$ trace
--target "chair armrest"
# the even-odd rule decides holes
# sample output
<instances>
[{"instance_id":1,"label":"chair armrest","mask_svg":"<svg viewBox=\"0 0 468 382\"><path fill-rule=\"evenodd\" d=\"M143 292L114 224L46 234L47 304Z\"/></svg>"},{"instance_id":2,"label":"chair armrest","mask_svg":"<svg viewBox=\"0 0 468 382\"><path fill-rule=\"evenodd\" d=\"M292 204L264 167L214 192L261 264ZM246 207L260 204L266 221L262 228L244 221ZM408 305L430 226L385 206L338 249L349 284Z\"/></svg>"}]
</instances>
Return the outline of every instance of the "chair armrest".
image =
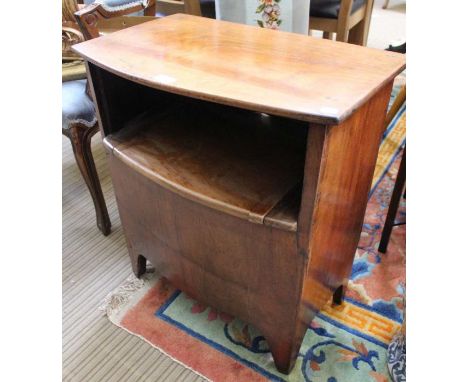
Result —
<instances>
[{"instance_id":1,"label":"chair armrest","mask_svg":"<svg viewBox=\"0 0 468 382\"><path fill-rule=\"evenodd\" d=\"M150 9L154 17L155 12L156 0L133 0L126 4L115 7L111 7L101 3L92 3L78 11L74 14L77 22L85 39L86 40L99 37L98 22L101 20L106 20L115 17L125 16L142 10L146 11Z\"/></svg>"},{"instance_id":2,"label":"chair armrest","mask_svg":"<svg viewBox=\"0 0 468 382\"><path fill-rule=\"evenodd\" d=\"M71 45L84 41L84 37L80 30L76 22L70 21L62 21L62 61L70 61L79 60L80 56L71 50Z\"/></svg>"}]
</instances>

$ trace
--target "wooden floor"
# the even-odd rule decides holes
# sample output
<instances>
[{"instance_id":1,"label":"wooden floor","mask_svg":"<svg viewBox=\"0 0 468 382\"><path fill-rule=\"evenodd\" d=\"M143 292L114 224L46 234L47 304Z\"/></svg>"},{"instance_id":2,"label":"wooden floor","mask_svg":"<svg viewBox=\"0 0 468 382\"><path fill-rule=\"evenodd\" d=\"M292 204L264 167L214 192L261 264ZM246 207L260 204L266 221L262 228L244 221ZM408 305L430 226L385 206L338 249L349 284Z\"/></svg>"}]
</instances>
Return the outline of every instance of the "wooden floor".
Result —
<instances>
[{"instance_id":1,"label":"wooden floor","mask_svg":"<svg viewBox=\"0 0 468 382\"><path fill-rule=\"evenodd\" d=\"M63 380L76 382L111 381L203 381L204 379L174 361L138 338L113 325L98 309L101 301L108 293L120 285L132 272L110 179L104 150L98 133L93 139L93 152L109 210L112 226L112 233L105 238L96 227L94 210L90 196L75 163L71 147L67 138L63 137L63 234Z\"/></svg>"}]
</instances>

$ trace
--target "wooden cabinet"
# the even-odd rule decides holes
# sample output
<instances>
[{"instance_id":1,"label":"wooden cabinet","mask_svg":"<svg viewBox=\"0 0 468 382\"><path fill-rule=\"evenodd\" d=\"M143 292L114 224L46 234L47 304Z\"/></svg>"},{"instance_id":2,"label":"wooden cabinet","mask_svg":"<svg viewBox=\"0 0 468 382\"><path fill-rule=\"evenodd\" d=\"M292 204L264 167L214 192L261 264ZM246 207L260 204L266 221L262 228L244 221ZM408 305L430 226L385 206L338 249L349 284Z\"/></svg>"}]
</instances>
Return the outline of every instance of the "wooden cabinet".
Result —
<instances>
[{"instance_id":1,"label":"wooden cabinet","mask_svg":"<svg viewBox=\"0 0 468 382\"><path fill-rule=\"evenodd\" d=\"M147 259L176 286L200 301L236 316L257 327L265 336L279 370L287 374L294 364L307 325L325 303L340 302L349 276L362 225L393 79L404 67L404 56L397 54L303 36L185 15L174 15L80 44L74 47L86 60L104 142L109 151L110 167L119 209L135 274L142 275Z\"/></svg>"}]
</instances>

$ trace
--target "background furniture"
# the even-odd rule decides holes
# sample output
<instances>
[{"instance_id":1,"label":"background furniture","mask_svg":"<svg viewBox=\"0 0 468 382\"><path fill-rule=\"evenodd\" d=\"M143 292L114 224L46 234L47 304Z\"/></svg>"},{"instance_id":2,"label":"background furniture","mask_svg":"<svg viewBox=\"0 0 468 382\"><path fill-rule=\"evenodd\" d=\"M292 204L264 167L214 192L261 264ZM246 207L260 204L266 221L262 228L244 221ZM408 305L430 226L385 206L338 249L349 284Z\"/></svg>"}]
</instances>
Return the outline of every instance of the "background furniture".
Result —
<instances>
[{"instance_id":1,"label":"background furniture","mask_svg":"<svg viewBox=\"0 0 468 382\"><path fill-rule=\"evenodd\" d=\"M110 232L111 225L107 209L91 151L91 138L99 129L94 110L94 106L91 100L86 93L86 80L76 80L62 83L62 134L66 136L70 139L77 164L84 179L91 195L96 212L97 225L104 235L108 235Z\"/></svg>"},{"instance_id":2,"label":"background furniture","mask_svg":"<svg viewBox=\"0 0 468 382\"><path fill-rule=\"evenodd\" d=\"M73 51L72 51L71 46L76 43L84 41L84 37L80 30L73 13L79 9L76 0L62 0L62 81L69 81L77 79L82 79L86 78L86 70L82 58Z\"/></svg>"},{"instance_id":3,"label":"background furniture","mask_svg":"<svg viewBox=\"0 0 468 382\"><path fill-rule=\"evenodd\" d=\"M153 20L156 12L156 0L104 0L101 2L96 2L92 3L75 13L76 20L86 40L98 37L102 35L110 33L147 21ZM130 17L124 17L129 15L133 15ZM143 16L139 15L143 12Z\"/></svg>"},{"instance_id":4,"label":"background furniture","mask_svg":"<svg viewBox=\"0 0 468 382\"><path fill-rule=\"evenodd\" d=\"M145 1L117 0L105 0L98 2L89 0L89 4L75 16L86 40L97 37L152 20L156 17L160 17L176 13L184 13L211 18L215 18L215 4L214 0L149 0L145 9L144 7Z\"/></svg>"},{"instance_id":5,"label":"background furniture","mask_svg":"<svg viewBox=\"0 0 468 382\"><path fill-rule=\"evenodd\" d=\"M405 54L406 52L406 42L405 42L401 44L396 46L390 45L389 46L386 50L400 53Z\"/></svg>"},{"instance_id":6,"label":"background furniture","mask_svg":"<svg viewBox=\"0 0 468 382\"><path fill-rule=\"evenodd\" d=\"M178 13L183 13L211 18L216 18L215 7L215 0L157 0L157 16L164 16L173 14Z\"/></svg>"},{"instance_id":7,"label":"background furniture","mask_svg":"<svg viewBox=\"0 0 468 382\"><path fill-rule=\"evenodd\" d=\"M62 121L62 134L69 138L72 146L76 162L91 195L96 212L97 225L104 235L109 235L111 224L91 151L91 138L99 129L92 101L86 93L85 67L81 58L71 50L71 46L77 42L84 41L84 37L74 19L73 13L79 9L75 0L62 0Z\"/></svg>"},{"instance_id":8,"label":"background furniture","mask_svg":"<svg viewBox=\"0 0 468 382\"><path fill-rule=\"evenodd\" d=\"M395 224L395 219L404 188L406 179L406 146L405 146L396 179L390 202L379 245L378 251L385 254L389 242L393 227ZM406 100L406 85L403 85L389 111L385 123L387 127L389 125Z\"/></svg>"},{"instance_id":9,"label":"background furniture","mask_svg":"<svg viewBox=\"0 0 468 382\"><path fill-rule=\"evenodd\" d=\"M216 11L217 19L229 21L243 24L259 26L266 28L305 34L309 34L309 22L308 17L310 0L238 0L234 1L230 0L216 0Z\"/></svg>"},{"instance_id":10,"label":"background furniture","mask_svg":"<svg viewBox=\"0 0 468 382\"><path fill-rule=\"evenodd\" d=\"M395 334L390 343L388 349L388 357L387 361L390 375L391 375L393 382L402 382L406 381L406 303L404 300L403 317L403 321L401 329ZM378 251L382 253L386 252L390 237L395 223L395 219L404 188L406 179L406 148L405 146L391 198L379 245ZM386 125L388 126L405 101L406 99L406 85L404 85L398 94L387 116Z\"/></svg>"},{"instance_id":11,"label":"background furniture","mask_svg":"<svg viewBox=\"0 0 468 382\"><path fill-rule=\"evenodd\" d=\"M361 229L379 146L384 129L385 114L394 78L404 67L404 57L398 54L321 41L305 36L178 14L73 46L86 60L105 145L110 152L110 168L120 214L134 271L139 276L145 271L146 259L176 286L201 302L233 315L258 328L266 338L278 369L286 374L293 366L307 326L318 310L334 296L334 302L340 302L350 273ZM205 39L193 39L193 35L204 35Z\"/></svg>"},{"instance_id":12,"label":"background furniture","mask_svg":"<svg viewBox=\"0 0 468 382\"><path fill-rule=\"evenodd\" d=\"M395 183L385 222L384 227L382 231L381 242L380 240L378 251L382 253L386 252L387 248L393 228L395 224L395 218L404 189L406 178L406 147L405 147Z\"/></svg>"},{"instance_id":13,"label":"background furniture","mask_svg":"<svg viewBox=\"0 0 468 382\"><path fill-rule=\"evenodd\" d=\"M310 18L309 29L323 31L324 38L333 39L333 34L336 33L336 40L364 46L367 44L368 35L372 11L374 0L310 0Z\"/></svg>"},{"instance_id":14,"label":"background furniture","mask_svg":"<svg viewBox=\"0 0 468 382\"><path fill-rule=\"evenodd\" d=\"M96 213L97 226L105 236L110 233L111 225L106 205L97 173L91 150L91 138L97 133L99 129L93 103L86 91L86 70L81 58L71 50L71 46L76 43L100 35L95 20L94 14L98 14L102 10L103 19L119 16L144 9L143 1L138 4L133 0L131 6L127 6L121 1L117 9L112 10L109 6L105 10L103 5L94 4L84 8L77 5L75 0L62 0L62 134L70 139L77 164L92 197ZM116 23L110 25L106 31L110 31L134 24L133 18L127 18L123 25ZM75 19L74 13L81 8L80 13L85 20L85 28L81 29ZM150 1L148 5L154 5L154 1ZM143 20L147 21L154 17ZM143 21L139 17L138 21Z\"/></svg>"},{"instance_id":15,"label":"background furniture","mask_svg":"<svg viewBox=\"0 0 468 382\"><path fill-rule=\"evenodd\" d=\"M87 6L92 5L100 4L104 9L117 15L118 12L123 12L122 15L138 15L155 16L155 0L148 0L147 2L144 0L79 0L79 2Z\"/></svg>"},{"instance_id":16,"label":"background furniture","mask_svg":"<svg viewBox=\"0 0 468 382\"><path fill-rule=\"evenodd\" d=\"M157 0L156 16L161 17L177 13L183 13L212 18L215 18L215 0ZM116 5L134 2L127 0L101 0L99 2L109 6L113 6L115 8ZM143 15L150 16L155 16L154 9L150 7L144 14L140 10L133 15L141 16ZM97 2L94 0L85 0L84 4L91 4Z\"/></svg>"}]
</instances>

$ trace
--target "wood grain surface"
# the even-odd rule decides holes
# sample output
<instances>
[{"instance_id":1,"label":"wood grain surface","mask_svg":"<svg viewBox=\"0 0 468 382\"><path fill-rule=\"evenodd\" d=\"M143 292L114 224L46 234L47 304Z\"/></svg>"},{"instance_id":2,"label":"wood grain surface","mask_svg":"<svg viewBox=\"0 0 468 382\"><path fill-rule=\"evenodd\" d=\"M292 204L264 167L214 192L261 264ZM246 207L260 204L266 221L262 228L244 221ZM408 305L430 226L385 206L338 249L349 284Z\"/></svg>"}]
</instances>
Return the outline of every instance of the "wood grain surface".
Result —
<instances>
[{"instance_id":1,"label":"wood grain surface","mask_svg":"<svg viewBox=\"0 0 468 382\"><path fill-rule=\"evenodd\" d=\"M263 223L265 216L302 180L305 152L305 139L307 132L307 124L278 117L272 117L253 112L197 101L179 103L167 109L156 108L145 112L129 122L117 133L106 137L104 142L118 158L147 177L184 197L253 222ZM290 230L296 229L286 218L282 219L276 214L276 225L283 225ZM297 214L291 218L297 220Z\"/></svg>"},{"instance_id":2,"label":"wood grain surface","mask_svg":"<svg viewBox=\"0 0 468 382\"><path fill-rule=\"evenodd\" d=\"M360 233L394 76L404 67L404 56L309 37L182 15L177 15L131 28L81 44L77 50L87 58L88 74L104 141L110 150L110 165L116 196L134 272L138 277L144 272L146 258L174 285L204 303L238 317L257 327L266 339L278 370L287 374L294 365L307 325L324 304L342 300Z\"/></svg>"},{"instance_id":3,"label":"wood grain surface","mask_svg":"<svg viewBox=\"0 0 468 382\"><path fill-rule=\"evenodd\" d=\"M76 45L72 48L88 60L105 69L141 84L175 93L277 115L313 122L336 124L345 119L405 67L405 57L400 54L315 38L182 14L177 14L136 26Z\"/></svg>"}]
</instances>

